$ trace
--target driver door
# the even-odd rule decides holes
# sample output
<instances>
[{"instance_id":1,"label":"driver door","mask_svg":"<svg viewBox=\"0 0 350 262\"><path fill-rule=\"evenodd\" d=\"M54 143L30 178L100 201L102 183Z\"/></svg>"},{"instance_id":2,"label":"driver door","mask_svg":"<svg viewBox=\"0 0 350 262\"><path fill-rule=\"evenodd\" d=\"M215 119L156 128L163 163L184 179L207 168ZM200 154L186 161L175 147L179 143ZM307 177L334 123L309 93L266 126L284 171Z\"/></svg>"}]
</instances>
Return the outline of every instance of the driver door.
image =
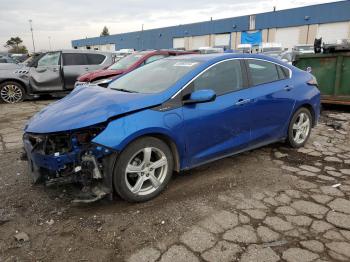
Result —
<instances>
[{"instance_id":1,"label":"driver door","mask_svg":"<svg viewBox=\"0 0 350 262\"><path fill-rule=\"evenodd\" d=\"M217 64L205 71L184 89L184 101L194 91L202 89L209 89L214 90L217 96L215 100L210 102L183 105L183 109L184 123L186 135L186 141L187 159L190 159L186 165L192 167L239 151L248 146L250 139L250 118L251 104L245 102L249 101L249 95L246 88L246 75L243 74L242 62L239 60L227 60Z\"/></svg>"},{"instance_id":2,"label":"driver door","mask_svg":"<svg viewBox=\"0 0 350 262\"><path fill-rule=\"evenodd\" d=\"M39 59L36 66L31 68L29 73L30 77L29 82L34 91L39 92L44 92L59 91L63 90L63 83L61 69L61 52L50 52L47 53Z\"/></svg>"}]
</instances>

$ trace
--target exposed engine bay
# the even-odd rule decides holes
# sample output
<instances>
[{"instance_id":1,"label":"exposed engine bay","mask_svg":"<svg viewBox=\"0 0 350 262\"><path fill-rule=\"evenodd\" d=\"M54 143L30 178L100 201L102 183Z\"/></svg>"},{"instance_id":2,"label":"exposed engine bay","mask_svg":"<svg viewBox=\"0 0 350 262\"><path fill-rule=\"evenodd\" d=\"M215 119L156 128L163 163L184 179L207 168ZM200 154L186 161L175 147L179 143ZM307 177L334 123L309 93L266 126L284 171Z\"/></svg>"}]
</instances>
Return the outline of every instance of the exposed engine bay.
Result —
<instances>
[{"instance_id":1,"label":"exposed engine bay","mask_svg":"<svg viewBox=\"0 0 350 262\"><path fill-rule=\"evenodd\" d=\"M34 183L44 183L48 186L54 186L74 183L81 185L83 194L79 199L74 200L74 202L94 202L108 195L112 196L113 189L112 186L112 172L116 154L114 151L91 142L90 141L106 128L102 125L73 131L45 134L39 134L25 133L23 137L26 158L28 161L29 171Z\"/></svg>"}]
</instances>

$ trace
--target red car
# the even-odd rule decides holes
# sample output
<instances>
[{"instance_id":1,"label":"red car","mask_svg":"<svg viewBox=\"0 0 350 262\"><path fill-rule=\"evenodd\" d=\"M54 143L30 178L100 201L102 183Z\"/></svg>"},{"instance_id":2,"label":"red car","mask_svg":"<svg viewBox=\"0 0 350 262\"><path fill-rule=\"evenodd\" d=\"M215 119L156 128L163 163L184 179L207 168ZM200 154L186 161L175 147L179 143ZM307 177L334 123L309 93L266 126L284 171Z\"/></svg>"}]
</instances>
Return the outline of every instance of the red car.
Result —
<instances>
[{"instance_id":1,"label":"red car","mask_svg":"<svg viewBox=\"0 0 350 262\"><path fill-rule=\"evenodd\" d=\"M107 68L100 70L90 72L79 76L74 86L83 85L89 83L94 83L104 87L108 86L108 85L112 80L121 75L129 72L139 67L144 65L169 56L173 56L190 54L194 54L197 52L191 52L172 50L154 50L150 51L144 51L136 52L121 59Z\"/></svg>"}]
</instances>

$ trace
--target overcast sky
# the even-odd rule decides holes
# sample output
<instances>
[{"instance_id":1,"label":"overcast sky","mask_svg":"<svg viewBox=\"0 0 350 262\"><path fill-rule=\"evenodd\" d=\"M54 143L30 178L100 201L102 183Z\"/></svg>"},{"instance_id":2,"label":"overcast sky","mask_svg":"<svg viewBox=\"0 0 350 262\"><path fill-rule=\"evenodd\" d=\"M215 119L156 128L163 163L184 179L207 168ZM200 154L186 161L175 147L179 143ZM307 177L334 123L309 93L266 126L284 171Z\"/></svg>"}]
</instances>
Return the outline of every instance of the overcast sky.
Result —
<instances>
[{"instance_id":1,"label":"overcast sky","mask_svg":"<svg viewBox=\"0 0 350 262\"><path fill-rule=\"evenodd\" d=\"M82 0L0 0L1 7L0 12L0 50L4 50L4 44L10 37L17 36L21 37L28 49L33 50L28 19L32 19L33 23L35 45L37 50L49 49L49 36L51 40L51 49L71 48L71 40L81 38L98 36L102 30L103 26L107 26L111 34L140 30L143 23L146 29L210 20L210 16L217 19L270 11L276 6L278 10L321 3L334 2L330 0L226 0L219 1L207 0L177 0L173 1L155 0L106 0L102 1Z\"/></svg>"}]
</instances>

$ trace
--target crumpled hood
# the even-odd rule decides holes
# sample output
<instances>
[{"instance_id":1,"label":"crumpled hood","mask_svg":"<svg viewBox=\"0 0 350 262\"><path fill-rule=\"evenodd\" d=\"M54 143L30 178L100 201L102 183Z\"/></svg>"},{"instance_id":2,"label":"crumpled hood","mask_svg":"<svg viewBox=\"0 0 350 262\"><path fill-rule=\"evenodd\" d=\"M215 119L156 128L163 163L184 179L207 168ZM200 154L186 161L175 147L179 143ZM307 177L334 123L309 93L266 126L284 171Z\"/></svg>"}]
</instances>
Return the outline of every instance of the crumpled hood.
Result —
<instances>
[{"instance_id":1,"label":"crumpled hood","mask_svg":"<svg viewBox=\"0 0 350 262\"><path fill-rule=\"evenodd\" d=\"M94 85L90 85L77 88L64 98L49 105L31 118L25 127L25 132L38 133L49 133L65 131L77 129L90 126L104 122L111 117L137 110L157 105L162 103L162 97L155 94L149 94L129 93L121 92L111 89L102 88Z\"/></svg>"},{"instance_id":2,"label":"crumpled hood","mask_svg":"<svg viewBox=\"0 0 350 262\"><path fill-rule=\"evenodd\" d=\"M103 70L98 70L87 73L80 76L79 76L77 80L81 82L90 82L102 77L110 77L122 74L124 73L124 70L119 70L101 69Z\"/></svg>"}]
</instances>

